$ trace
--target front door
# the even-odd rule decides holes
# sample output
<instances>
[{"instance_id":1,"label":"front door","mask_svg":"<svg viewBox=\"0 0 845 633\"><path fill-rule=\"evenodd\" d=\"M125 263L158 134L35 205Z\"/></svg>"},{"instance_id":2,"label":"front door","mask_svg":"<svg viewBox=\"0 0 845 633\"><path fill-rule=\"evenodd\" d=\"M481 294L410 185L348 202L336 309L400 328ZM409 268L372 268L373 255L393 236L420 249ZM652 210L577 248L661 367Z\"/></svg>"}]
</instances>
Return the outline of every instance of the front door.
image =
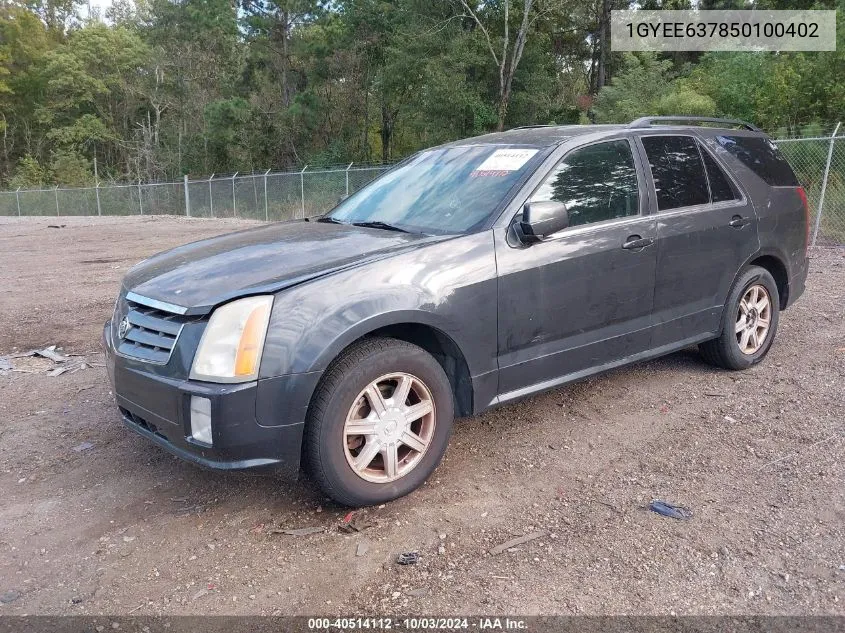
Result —
<instances>
[{"instance_id":1,"label":"front door","mask_svg":"<svg viewBox=\"0 0 845 633\"><path fill-rule=\"evenodd\" d=\"M704 146L692 135L653 134L641 136L641 140L656 194L654 201L658 235L656 285L654 300L654 330L652 346L656 348L695 341L718 333L723 307L733 281L744 262L759 249L756 215L752 204Z\"/></svg>"},{"instance_id":2,"label":"front door","mask_svg":"<svg viewBox=\"0 0 845 633\"><path fill-rule=\"evenodd\" d=\"M529 199L533 201L558 200L566 205L570 220L569 228L529 246L508 239L506 226L496 231L496 248L499 279L498 310L499 389L501 402L585 373L649 349L650 325L656 265L656 219L641 214L646 205L644 178L629 140L624 138L582 146L570 151L561 159Z\"/></svg>"}]
</instances>

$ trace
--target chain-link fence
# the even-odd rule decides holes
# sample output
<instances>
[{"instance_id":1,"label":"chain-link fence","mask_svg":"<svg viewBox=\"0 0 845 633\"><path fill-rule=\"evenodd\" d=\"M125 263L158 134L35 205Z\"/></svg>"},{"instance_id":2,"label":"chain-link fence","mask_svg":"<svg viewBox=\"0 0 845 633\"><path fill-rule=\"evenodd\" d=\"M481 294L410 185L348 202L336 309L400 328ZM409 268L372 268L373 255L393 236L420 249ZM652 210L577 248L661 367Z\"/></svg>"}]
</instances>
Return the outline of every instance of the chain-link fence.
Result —
<instances>
[{"instance_id":1,"label":"chain-link fence","mask_svg":"<svg viewBox=\"0 0 845 633\"><path fill-rule=\"evenodd\" d=\"M356 191L385 171L389 166L357 166L352 164L342 169L308 169L292 172L218 176L200 180L186 178L181 182L102 185L97 187L79 188L22 189L0 192L0 216L74 216L177 215L212 218L244 218L271 221L292 219L318 215L330 209L343 197Z\"/></svg>"},{"instance_id":2,"label":"chain-link fence","mask_svg":"<svg viewBox=\"0 0 845 633\"><path fill-rule=\"evenodd\" d=\"M340 198L356 191L386 170L388 166L358 166L351 164L345 168L316 170L305 167L302 171L223 176L216 175L200 180L185 178L182 182L112 185L87 188L59 188L0 192L0 215L48 216L75 215L182 215L211 218L228 217L275 221L318 215L333 207ZM838 136L835 130L832 136L776 140L778 145L795 171L808 196L812 212L812 245L845 244L845 134Z\"/></svg>"},{"instance_id":3,"label":"chain-link fence","mask_svg":"<svg viewBox=\"0 0 845 633\"><path fill-rule=\"evenodd\" d=\"M812 245L845 245L845 136L837 136L838 126L831 137L821 137L790 139L775 141L793 168L808 197L812 213L811 240Z\"/></svg>"}]
</instances>

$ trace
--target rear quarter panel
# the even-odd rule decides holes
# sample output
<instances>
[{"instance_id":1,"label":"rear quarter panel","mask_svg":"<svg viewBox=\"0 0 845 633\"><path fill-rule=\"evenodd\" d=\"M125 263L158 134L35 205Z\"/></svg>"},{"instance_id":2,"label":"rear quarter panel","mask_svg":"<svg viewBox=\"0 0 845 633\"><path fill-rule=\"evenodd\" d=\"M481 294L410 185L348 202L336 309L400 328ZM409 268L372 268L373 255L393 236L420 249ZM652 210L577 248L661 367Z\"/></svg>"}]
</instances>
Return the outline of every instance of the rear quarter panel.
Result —
<instances>
[{"instance_id":1,"label":"rear quarter panel","mask_svg":"<svg viewBox=\"0 0 845 633\"><path fill-rule=\"evenodd\" d=\"M795 186L770 186L753 171L726 150L711 136L705 139L708 146L733 172L749 196L754 206L758 221L758 233L760 249L753 257L764 255L774 256L784 263L790 281L804 272L806 258L807 222L803 203Z\"/></svg>"}]
</instances>

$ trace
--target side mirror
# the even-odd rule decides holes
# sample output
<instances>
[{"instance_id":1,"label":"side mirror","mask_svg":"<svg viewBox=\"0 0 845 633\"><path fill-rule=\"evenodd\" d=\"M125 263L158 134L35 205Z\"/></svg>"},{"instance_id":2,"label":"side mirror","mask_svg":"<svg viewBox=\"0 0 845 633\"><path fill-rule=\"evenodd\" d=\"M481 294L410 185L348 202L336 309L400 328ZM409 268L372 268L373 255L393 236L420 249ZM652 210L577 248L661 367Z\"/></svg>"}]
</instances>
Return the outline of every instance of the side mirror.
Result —
<instances>
[{"instance_id":1,"label":"side mirror","mask_svg":"<svg viewBox=\"0 0 845 633\"><path fill-rule=\"evenodd\" d=\"M523 208L522 218L516 225L517 232L524 243L531 243L539 241L544 237L551 235L570 226L567 209L564 203L556 201L541 201L539 202L526 202Z\"/></svg>"}]
</instances>

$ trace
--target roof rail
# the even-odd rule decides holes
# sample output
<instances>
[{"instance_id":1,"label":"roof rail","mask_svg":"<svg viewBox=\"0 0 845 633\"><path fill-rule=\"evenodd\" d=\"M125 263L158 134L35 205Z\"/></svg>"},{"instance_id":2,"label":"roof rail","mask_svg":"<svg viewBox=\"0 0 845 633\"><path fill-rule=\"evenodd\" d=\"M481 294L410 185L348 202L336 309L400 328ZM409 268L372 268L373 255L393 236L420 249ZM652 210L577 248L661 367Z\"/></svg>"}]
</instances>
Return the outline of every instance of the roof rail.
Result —
<instances>
[{"instance_id":1,"label":"roof rail","mask_svg":"<svg viewBox=\"0 0 845 633\"><path fill-rule=\"evenodd\" d=\"M714 123L729 124L732 126L740 126L752 131L760 132L761 130L756 126L748 122L736 119L715 118L711 117L681 116L654 116L638 118L627 125L628 128L649 128L655 123L681 122L688 123Z\"/></svg>"},{"instance_id":2,"label":"roof rail","mask_svg":"<svg viewBox=\"0 0 845 633\"><path fill-rule=\"evenodd\" d=\"M526 125L514 127L509 129L508 131L513 130L529 129L542 128L553 127L557 127L557 125L549 124L536 124L532 125Z\"/></svg>"}]
</instances>

